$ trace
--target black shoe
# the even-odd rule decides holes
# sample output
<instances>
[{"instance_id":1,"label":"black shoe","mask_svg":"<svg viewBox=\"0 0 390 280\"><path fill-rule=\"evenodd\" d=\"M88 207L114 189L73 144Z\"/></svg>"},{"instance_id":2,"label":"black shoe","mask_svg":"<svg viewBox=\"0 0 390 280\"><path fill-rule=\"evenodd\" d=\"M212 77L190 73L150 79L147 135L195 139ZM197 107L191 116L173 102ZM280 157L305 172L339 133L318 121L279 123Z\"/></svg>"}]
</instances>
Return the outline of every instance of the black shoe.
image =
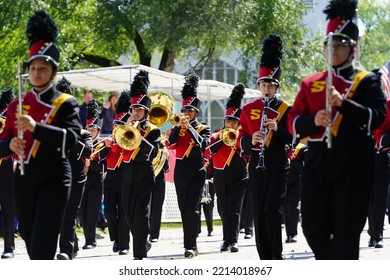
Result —
<instances>
[{"instance_id":1,"label":"black shoe","mask_svg":"<svg viewBox=\"0 0 390 280\"><path fill-rule=\"evenodd\" d=\"M253 236L253 234L245 234L244 239L251 239Z\"/></svg>"},{"instance_id":2,"label":"black shoe","mask_svg":"<svg viewBox=\"0 0 390 280\"><path fill-rule=\"evenodd\" d=\"M368 247L374 247L376 242L374 242L376 241L372 238L369 239Z\"/></svg>"},{"instance_id":3,"label":"black shoe","mask_svg":"<svg viewBox=\"0 0 390 280\"><path fill-rule=\"evenodd\" d=\"M383 242L384 241L380 240L376 242L375 241L375 246L373 247L378 248L383 248L384 244L383 246Z\"/></svg>"},{"instance_id":4,"label":"black shoe","mask_svg":"<svg viewBox=\"0 0 390 280\"><path fill-rule=\"evenodd\" d=\"M3 252L1 256L1 259L7 259L14 258L14 253L12 252Z\"/></svg>"},{"instance_id":5,"label":"black shoe","mask_svg":"<svg viewBox=\"0 0 390 280\"><path fill-rule=\"evenodd\" d=\"M272 260L285 260L285 257L283 255L279 255L281 256L272 257Z\"/></svg>"},{"instance_id":6,"label":"black shoe","mask_svg":"<svg viewBox=\"0 0 390 280\"><path fill-rule=\"evenodd\" d=\"M147 240L145 245L146 251L147 252L149 252L152 246L151 242L148 240Z\"/></svg>"},{"instance_id":7,"label":"black shoe","mask_svg":"<svg viewBox=\"0 0 390 280\"><path fill-rule=\"evenodd\" d=\"M213 231L209 231L208 234L208 236L213 236Z\"/></svg>"},{"instance_id":8,"label":"black shoe","mask_svg":"<svg viewBox=\"0 0 390 280\"><path fill-rule=\"evenodd\" d=\"M92 244L86 244L81 248L84 249L94 249L96 247L96 243Z\"/></svg>"},{"instance_id":9,"label":"black shoe","mask_svg":"<svg viewBox=\"0 0 390 280\"><path fill-rule=\"evenodd\" d=\"M230 252L238 252L239 250L238 244L235 242L230 244L231 248L230 246Z\"/></svg>"},{"instance_id":10,"label":"black shoe","mask_svg":"<svg viewBox=\"0 0 390 280\"><path fill-rule=\"evenodd\" d=\"M60 253L56 255L56 258L59 260L71 260L68 254L64 253Z\"/></svg>"},{"instance_id":11,"label":"black shoe","mask_svg":"<svg viewBox=\"0 0 390 280\"><path fill-rule=\"evenodd\" d=\"M229 251L231 248L231 244L228 242L224 241L221 246L220 249L221 252Z\"/></svg>"},{"instance_id":12,"label":"black shoe","mask_svg":"<svg viewBox=\"0 0 390 280\"><path fill-rule=\"evenodd\" d=\"M143 257L134 257L134 260L143 260Z\"/></svg>"},{"instance_id":13,"label":"black shoe","mask_svg":"<svg viewBox=\"0 0 390 280\"><path fill-rule=\"evenodd\" d=\"M285 242L286 243L296 243L297 241L297 236L288 236Z\"/></svg>"},{"instance_id":14,"label":"black shoe","mask_svg":"<svg viewBox=\"0 0 390 280\"><path fill-rule=\"evenodd\" d=\"M197 249L186 249L184 255L185 258L192 258L198 256L198 254L199 254Z\"/></svg>"},{"instance_id":15,"label":"black shoe","mask_svg":"<svg viewBox=\"0 0 390 280\"><path fill-rule=\"evenodd\" d=\"M116 253L119 251L119 247L117 242L115 241L112 248L113 252Z\"/></svg>"},{"instance_id":16,"label":"black shoe","mask_svg":"<svg viewBox=\"0 0 390 280\"><path fill-rule=\"evenodd\" d=\"M149 241L153 243L157 243L158 242L158 238L150 238Z\"/></svg>"},{"instance_id":17,"label":"black shoe","mask_svg":"<svg viewBox=\"0 0 390 280\"><path fill-rule=\"evenodd\" d=\"M125 249L126 250L121 250L119 251L119 255L128 255L129 251Z\"/></svg>"}]
</instances>

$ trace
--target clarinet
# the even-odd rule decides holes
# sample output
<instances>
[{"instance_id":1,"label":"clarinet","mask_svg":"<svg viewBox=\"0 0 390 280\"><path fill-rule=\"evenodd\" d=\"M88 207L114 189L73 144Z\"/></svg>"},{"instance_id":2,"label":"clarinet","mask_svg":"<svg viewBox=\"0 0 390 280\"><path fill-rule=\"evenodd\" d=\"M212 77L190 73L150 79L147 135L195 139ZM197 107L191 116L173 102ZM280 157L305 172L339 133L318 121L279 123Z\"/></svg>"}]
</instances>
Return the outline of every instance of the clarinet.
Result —
<instances>
[{"instance_id":1,"label":"clarinet","mask_svg":"<svg viewBox=\"0 0 390 280\"><path fill-rule=\"evenodd\" d=\"M258 165L257 163L256 169L265 169L264 159L264 155L265 143L267 140L266 136L267 132L267 128L266 128L265 124L267 121L267 113L269 105L269 98L267 93L264 99L264 106L261 118L260 129L261 132L263 133L264 137L260 147Z\"/></svg>"},{"instance_id":2,"label":"clarinet","mask_svg":"<svg viewBox=\"0 0 390 280\"><path fill-rule=\"evenodd\" d=\"M23 113L23 110L22 105L23 107L22 98L22 74L23 62L19 62L18 65L18 114L20 117ZM19 163L20 175L24 175L24 151L23 153L18 155L19 159ZM23 130L19 129L18 130L18 138L23 140L24 138L24 134Z\"/></svg>"}]
</instances>

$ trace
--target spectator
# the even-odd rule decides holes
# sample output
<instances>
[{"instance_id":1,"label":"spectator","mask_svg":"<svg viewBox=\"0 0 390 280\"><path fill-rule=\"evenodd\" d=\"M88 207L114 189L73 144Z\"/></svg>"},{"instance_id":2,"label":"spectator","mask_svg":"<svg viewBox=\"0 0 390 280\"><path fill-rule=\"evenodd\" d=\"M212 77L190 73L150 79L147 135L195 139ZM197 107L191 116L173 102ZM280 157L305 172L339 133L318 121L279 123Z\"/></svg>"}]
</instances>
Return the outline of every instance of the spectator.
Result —
<instances>
[{"instance_id":1,"label":"spectator","mask_svg":"<svg viewBox=\"0 0 390 280\"><path fill-rule=\"evenodd\" d=\"M102 127L102 134L111 134L113 129L113 123L115 116L118 97L116 92L111 92L109 95L108 100L105 104L104 102L103 108L100 114L100 118L101 118L103 122Z\"/></svg>"},{"instance_id":2,"label":"spectator","mask_svg":"<svg viewBox=\"0 0 390 280\"><path fill-rule=\"evenodd\" d=\"M87 113L87 109L89 101L93 98L93 97L92 93L88 92L85 92L83 98L83 102L79 107L79 113L82 125L82 127L86 127Z\"/></svg>"}]
</instances>

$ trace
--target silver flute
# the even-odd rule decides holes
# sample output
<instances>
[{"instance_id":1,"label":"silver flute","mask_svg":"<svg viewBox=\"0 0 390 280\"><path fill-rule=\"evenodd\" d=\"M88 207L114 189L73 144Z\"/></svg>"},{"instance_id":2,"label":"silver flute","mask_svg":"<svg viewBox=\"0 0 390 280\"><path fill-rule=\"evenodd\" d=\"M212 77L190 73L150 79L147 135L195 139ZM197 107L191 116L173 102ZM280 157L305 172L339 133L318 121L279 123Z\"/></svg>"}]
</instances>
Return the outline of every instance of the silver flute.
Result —
<instances>
[{"instance_id":1,"label":"silver flute","mask_svg":"<svg viewBox=\"0 0 390 280\"><path fill-rule=\"evenodd\" d=\"M332 114L332 106L329 100L330 95L331 93L330 89L331 90L333 83L333 75L332 71L333 67L333 48L332 44L333 38L333 33L329 33L329 35L327 45L327 54L328 58L327 63L327 69L328 75L326 83L326 92L325 96L326 100L326 111ZM331 124L326 127L326 136L327 148L330 149L332 148L332 124Z\"/></svg>"}]
</instances>

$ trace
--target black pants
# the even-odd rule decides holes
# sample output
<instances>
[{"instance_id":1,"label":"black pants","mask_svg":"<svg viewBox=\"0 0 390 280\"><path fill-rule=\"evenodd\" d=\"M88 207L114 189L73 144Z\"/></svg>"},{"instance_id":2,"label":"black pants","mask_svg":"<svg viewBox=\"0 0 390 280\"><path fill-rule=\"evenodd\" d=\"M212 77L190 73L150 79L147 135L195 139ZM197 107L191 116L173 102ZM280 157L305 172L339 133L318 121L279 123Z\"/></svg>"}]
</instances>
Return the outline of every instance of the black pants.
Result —
<instances>
[{"instance_id":1,"label":"black pants","mask_svg":"<svg viewBox=\"0 0 390 280\"><path fill-rule=\"evenodd\" d=\"M201 203L200 207L203 208L203 211L205 218L208 234L209 233L213 232L213 214L215 203L215 198L216 192L215 187L213 183L209 183L209 194L211 199L210 202L206 203ZM201 233L201 215L199 215L200 222L199 225L199 231L197 232Z\"/></svg>"},{"instance_id":2,"label":"black pants","mask_svg":"<svg viewBox=\"0 0 390 280\"><path fill-rule=\"evenodd\" d=\"M85 175L78 178L72 178L72 185L68 202L67 202L62 226L61 231L59 245L61 253L65 253L72 259L79 250L77 234L76 233L77 219L84 190L86 182L86 173Z\"/></svg>"},{"instance_id":3,"label":"black pants","mask_svg":"<svg viewBox=\"0 0 390 280\"><path fill-rule=\"evenodd\" d=\"M238 241L240 222L240 218L245 192L247 187L248 179L245 172L243 177L231 171L234 170L219 170L215 169L214 178L214 182L216 187L218 200L219 213L221 217L223 226L223 240L230 243L234 243Z\"/></svg>"},{"instance_id":4,"label":"black pants","mask_svg":"<svg viewBox=\"0 0 390 280\"><path fill-rule=\"evenodd\" d=\"M125 218L125 214L123 210L122 201L121 189L122 173L123 169L123 165L115 170L108 170L104 182L104 202L105 216L107 220L110 240L116 242L119 250L128 250L130 241L130 231Z\"/></svg>"},{"instance_id":5,"label":"black pants","mask_svg":"<svg viewBox=\"0 0 390 280\"><path fill-rule=\"evenodd\" d=\"M150 210L151 208L150 219L150 234L149 239L158 239L160 234L161 221L162 213L162 209L165 197L165 175L163 170L157 175L155 183L153 187L151 199L151 205Z\"/></svg>"},{"instance_id":6,"label":"black pants","mask_svg":"<svg viewBox=\"0 0 390 280\"><path fill-rule=\"evenodd\" d=\"M288 171L288 166L286 165L284 170L272 170L272 167L268 166L265 170L257 169L256 168L258 157L257 153L252 153L252 155L249 166L249 182L250 194L252 198L254 214L254 219L256 246L260 259L264 260L281 259L283 250L282 245L282 233L281 229L282 215L282 206L286 190Z\"/></svg>"},{"instance_id":7,"label":"black pants","mask_svg":"<svg viewBox=\"0 0 390 280\"><path fill-rule=\"evenodd\" d=\"M85 188L80 208L80 221L83 228L85 240L85 245L96 245L96 230L99 212L100 212L103 192L103 180L100 173L94 173L88 172L88 177Z\"/></svg>"},{"instance_id":8,"label":"black pants","mask_svg":"<svg viewBox=\"0 0 390 280\"><path fill-rule=\"evenodd\" d=\"M253 209L252 200L250 194L249 184L247 184L246 191L245 191L243 203L240 218L240 229L244 229L245 233L245 235L253 235L253 222L254 224Z\"/></svg>"},{"instance_id":9,"label":"black pants","mask_svg":"<svg viewBox=\"0 0 390 280\"><path fill-rule=\"evenodd\" d=\"M298 225L300 213L299 206L300 196L301 182L302 162L294 160L291 161L289 174L287 182L287 188L285 200L284 205L284 213L286 236L296 236L298 233Z\"/></svg>"},{"instance_id":10,"label":"black pants","mask_svg":"<svg viewBox=\"0 0 390 280\"><path fill-rule=\"evenodd\" d=\"M370 237L376 241L381 241L383 238L384 215L386 210L386 203L388 194L389 178L389 166L390 162L388 153L380 153L375 155L375 181L374 186L371 193L369 209L368 216L368 222L369 226L368 231Z\"/></svg>"},{"instance_id":11,"label":"black pants","mask_svg":"<svg viewBox=\"0 0 390 280\"><path fill-rule=\"evenodd\" d=\"M125 213L125 217L133 237L133 256L141 258L147 257L146 247L147 239L149 232L149 222L150 208L149 208L152 190L155 182L154 171L151 162L147 161L145 162L136 162L124 163L124 168L122 178L121 191L123 208Z\"/></svg>"},{"instance_id":12,"label":"black pants","mask_svg":"<svg viewBox=\"0 0 390 280\"><path fill-rule=\"evenodd\" d=\"M199 227L200 203L200 199L203 186L205 182L206 175L206 171L203 164L202 159L186 159L182 160L176 160L174 179L175 185L179 208L183 225L184 241L184 249L197 249L197 239Z\"/></svg>"},{"instance_id":13,"label":"black pants","mask_svg":"<svg viewBox=\"0 0 390 280\"><path fill-rule=\"evenodd\" d=\"M50 161L50 165L43 165L46 163L36 162L31 162L25 166L25 175L21 176L17 168L15 179L16 193L16 211L19 222L20 233L26 244L26 249L31 260L50 260L54 259L58 243L58 238L60 231L63 216L71 186L71 171L70 166L67 160L58 160L58 162Z\"/></svg>"},{"instance_id":14,"label":"black pants","mask_svg":"<svg viewBox=\"0 0 390 280\"><path fill-rule=\"evenodd\" d=\"M14 182L13 161L11 158L6 160L2 160L0 166L0 200L3 236L4 240L4 253L13 252L15 248L14 238L15 228L14 224L15 222L15 195Z\"/></svg>"}]
</instances>

